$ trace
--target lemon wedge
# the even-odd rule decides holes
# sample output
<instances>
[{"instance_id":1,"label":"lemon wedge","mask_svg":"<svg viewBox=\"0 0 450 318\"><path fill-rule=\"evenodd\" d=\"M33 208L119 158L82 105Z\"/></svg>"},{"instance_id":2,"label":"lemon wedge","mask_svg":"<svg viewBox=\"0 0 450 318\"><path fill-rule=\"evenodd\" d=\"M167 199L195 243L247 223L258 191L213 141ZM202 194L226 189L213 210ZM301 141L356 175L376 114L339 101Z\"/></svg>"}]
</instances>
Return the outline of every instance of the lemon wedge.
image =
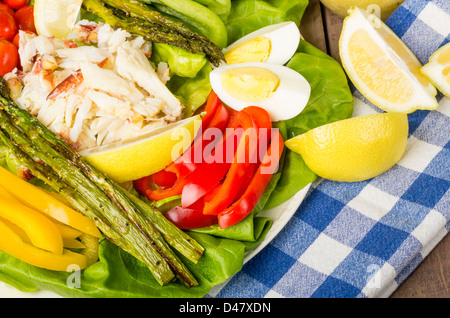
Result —
<instances>
[{"instance_id":1,"label":"lemon wedge","mask_svg":"<svg viewBox=\"0 0 450 318\"><path fill-rule=\"evenodd\" d=\"M450 97L450 43L443 46L434 53L431 56L427 64L422 67L421 70L422 74L427 77L430 82L439 89L442 93L448 97Z\"/></svg>"},{"instance_id":2,"label":"lemon wedge","mask_svg":"<svg viewBox=\"0 0 450 318\"><path fill-rule=\"evenodd\" d=\"M54 36L59 39L67 37L72 30L77 20L83 0L35 0L34 5L34 21L38 35L50 36Z\"/></svg>"},{"instance_id":3,"label":"lemon wedge","mask_svg":"<svg viewBox=\"0 0 450 318\"><path fill-rule=\"evenodd\" d=\"M137 138L124 140L107 145L89 149L79 152L83 157L95 167L113 180L119 183L124 183L129 181L136 180L154 173L160 171L173 161L186 150L188 149L192 142L196 133L201 125L200 114L181 121L173 123L145 134Z\"/></svg>"},{"instance_id":4,"label":"lemon wedge","mask_svg":"<svg viewBox=\"0 0 450 318\"><path fill-rule=\"evenodd\" d=\"M345 18L339 44L342 64L350 79L358 90L371 102L384 111L410 113L418 109L436 109L439 105L435 97L437 93L436 89L420 71L421 63L410 50L393 31L389 29L383 21L363 10L353 6L349 11L349 15Z\"/></svg>"},{"instance_id":5,"label":"lemon wedge","mask_svg":"<svg viewBox=\"0 0 450 318\"><path fill-rule=\"evenodd\" d=\"M286 147L301 155L308 167L319 176L326 179L342 182L354 182L363 181L379 175L385 172L395 165L402 156L406 148L409 126L406 114L389 112L356 117L338 121L315 128L301 135L288 139L285 143Z\"/></svg>"}]
</instances>

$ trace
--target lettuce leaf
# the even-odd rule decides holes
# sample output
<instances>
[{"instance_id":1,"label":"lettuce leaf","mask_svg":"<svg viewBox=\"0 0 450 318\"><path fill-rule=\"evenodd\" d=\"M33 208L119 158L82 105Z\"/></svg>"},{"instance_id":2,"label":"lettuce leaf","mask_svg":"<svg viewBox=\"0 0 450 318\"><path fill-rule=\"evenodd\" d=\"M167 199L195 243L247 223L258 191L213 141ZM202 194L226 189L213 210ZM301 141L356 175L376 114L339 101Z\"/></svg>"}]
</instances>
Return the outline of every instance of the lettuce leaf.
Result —
<instances>
[{"instance_id":1,"label":"lettuce leaf","mask_svg":"<svg viewBox=\"0 0 450 318\"><path fill-rule=\"evenodd\" d=\"M204 104L211 90L211 86L209 78L209 75L212 69L210 64L208 62L197 74L194 78L187 78L176 75L172 76L167 85L173 94L178 97L185 107L183 110L183 116L188 117L192 116L196 110Z\"/></svg>"},{"instance_id":2,"label":"lettuce leaf","mask_svg":"<svg viewBox=\"0 0 450 318\"><path fill-rule=\"evenodd\" d=\"M226 24L228 35L228 44L230 44L247 34L268 25L289 21L293 21L298 25L299 25L304 12L308 4L308 0L270 0L266 1L258 0L254 1L244 0L233 0L230 14Z\"/></svg>"},{"instance_id":3,"label":"lettuce leaf","mask_svg":"<svg viewBox=\"0 0 450 318\"><path fill-rule=\"evenodd\" d=\"M172 75L176 75L181 77L194 78L197 74L203 67L208 61L204 54L195 54L187 51L187 50L171 45L160 43L153 43L152 48L152 55L150 60L157 65L160 62L164 62L168 63Z\"/></svg>"},{"instance_id":4,"label":"lettuce leaf","mask_svg":"<svg viewBox=\"0 0 450 318\"><path fill-rule=\"evenodd\" d=\"M227 21L231 11L231 0L194 0L194 1L199 3L210 9L212 11L222 19L222 21L226 22Z\"/></svg>"}]
</instances>

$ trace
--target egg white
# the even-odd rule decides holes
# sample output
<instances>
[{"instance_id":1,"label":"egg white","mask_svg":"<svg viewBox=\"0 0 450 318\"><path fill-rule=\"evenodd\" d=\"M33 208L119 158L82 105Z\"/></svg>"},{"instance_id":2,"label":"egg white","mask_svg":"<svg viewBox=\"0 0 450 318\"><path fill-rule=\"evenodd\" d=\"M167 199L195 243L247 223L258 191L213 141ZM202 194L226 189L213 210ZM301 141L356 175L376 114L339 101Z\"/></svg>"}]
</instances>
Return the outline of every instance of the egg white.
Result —
<instances>
[{"instance_id":1,"label":"egg white","mask_svg":"<svg viewBox=\"0 0 450 318\"><path fill-rule=\"evenodd\" d=\"M277 121L286 120L294 117L300 113L305 107L309 99L311 91L310 83L299 73L285 66L276 64L272 64L265 62L253 62L251 63L244 63L229 65L223 65L213 70L210 74L210 81L212 88L221 100L224 103L235 110L239 111L248 106L258 106L265 109L271 117L272 121ZM237 99L228 93L223 86L221 80L221 73L231 69L242 68L245 67L253 67L264 68L274 73L280 79L280 83L277 89L269 99L259 102L250 102Z\"/></svg>"},{"instance_id":2,"label":"egg white","mask_svg":"<svg viewBox=\"0 0 450 318\"><path fill-rule=\"evenodd\" d=\"M251 39L263 36L269 39L271 43L271 51L266 63L278 64L283 65L289 61L295 53L299 45L301 37L299 29L294 22L289 21L267 26L257 30L241 38L223 50L224 54L225 53L238 45L243 43Z\"/></svg>"}]
</instances>

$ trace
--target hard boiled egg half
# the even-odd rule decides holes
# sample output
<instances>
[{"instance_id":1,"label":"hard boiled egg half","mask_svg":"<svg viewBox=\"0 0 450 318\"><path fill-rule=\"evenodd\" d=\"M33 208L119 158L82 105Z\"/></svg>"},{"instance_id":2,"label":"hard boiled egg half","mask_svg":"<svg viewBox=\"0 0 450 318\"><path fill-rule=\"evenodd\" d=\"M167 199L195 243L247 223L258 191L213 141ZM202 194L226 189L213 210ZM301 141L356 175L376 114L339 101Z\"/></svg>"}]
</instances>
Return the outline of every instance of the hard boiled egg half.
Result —
<instances>
[{"instance_id":1,"label":"hard boiled egg half","mask_svg":"<svg viewBox=\"0 0 450 318\"><path fill-rule=\"evenodd\" d=\"M227 65L248 62L264 62L282 65L289 61L296 51L298 47L301 37L299 29L294 22L284 22L267 26L253 32L241 38L223 50Z\"/></svg>"},{"instance_id":2,"label":"hard boiled egg half","mask_svg":"<svg viewBox=\"0 0 450 318\"><path fill-rule=\"evenodd\" d=\"M309 84L304 77L297 72L287 67L280 65L261 62L254 62L229 65L224 65L217 68L210 73L210 80L212 88L221 100L227 105L235 110L239 111L248 106L258 106L265 109L271 117L272 121L286 120L296 116L303 110L309 100L311 88Z\"/></svg>"},{"instance_id":3,"label":"hard boiled egg half","mask_svg":"<svg viewBox=\"0 0 450 318\"><path fill-rule=\"evenodd\" d=\"M311 87L304 77L297 72L283 65L290 60L297 50L301 36L297 25L293 22L285 22L265 27L245 36L228 47L224 51L226 63L213 70L210 74L210 80L212 88L224 104L238 111L248 106L258 106L265 109L271 116L272 121L286 120L296 116L304 109L310 97Z\"/></svg>"}]
</instances>

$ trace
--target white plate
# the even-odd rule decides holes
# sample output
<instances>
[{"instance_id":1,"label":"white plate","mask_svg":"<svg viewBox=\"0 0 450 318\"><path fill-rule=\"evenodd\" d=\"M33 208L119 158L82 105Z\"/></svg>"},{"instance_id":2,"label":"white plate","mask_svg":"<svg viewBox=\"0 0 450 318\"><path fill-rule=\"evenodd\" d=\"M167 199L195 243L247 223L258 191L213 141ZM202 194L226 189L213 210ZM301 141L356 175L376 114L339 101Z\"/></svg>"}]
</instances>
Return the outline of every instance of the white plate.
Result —
<instances>
[{"instance_id":1,"label":"white plate","mask_svg":"<svg viewBox=\"0 0 450 318\"><path fill-rule=\"evenodd\" d=\"M280 232L296 211L305 197L311 185L309 184L286 202L272 209L261 211L259 216L265 216L272 219L273 223L265 238L257 248L245 256L244 262L245 264L273 240L276 235ZM0 282L0 298L60 298L62 297L50 291L42 290L27 293L19 291L13 287L2 282ZM223 284L213 288L210 294L214 294L223 287Z\"/></svg>"}]
</instances>

